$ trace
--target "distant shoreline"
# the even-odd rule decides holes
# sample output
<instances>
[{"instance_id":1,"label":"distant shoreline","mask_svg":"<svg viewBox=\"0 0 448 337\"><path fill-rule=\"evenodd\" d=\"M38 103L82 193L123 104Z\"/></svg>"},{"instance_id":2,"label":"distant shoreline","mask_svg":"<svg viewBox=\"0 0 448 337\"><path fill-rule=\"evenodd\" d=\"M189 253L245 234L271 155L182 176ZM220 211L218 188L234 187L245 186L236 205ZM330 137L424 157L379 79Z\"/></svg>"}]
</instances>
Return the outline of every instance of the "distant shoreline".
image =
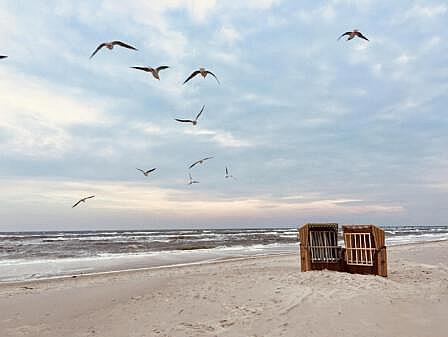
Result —
<instances>
[{"instance_id":1,"label":"distant shoreline","mask_svg":"<svg viewBox=\"0 0 448 337\"><path fill-rule=\"evenodd\" d=\"M171 264L167 265L160 265L137 267L133 268L133 267L114 270L95 271L84 273L77 273L62 275L58 275L25 280L7 281L0 281L0 286L17 285L24 285L33 284L37 282L45 282L90 277L113 275L124 273L144 272L146 271L179 268L186 268L194 266L213 264L217 264L257 259L270 258L274 258L280 256L295 256L299 254L298 249L296 252L272 253L251 255L236 257L224 257L213 259ZM408 247L424 245L435 243L444 242L448 240L444 239L437 240L436 240L397 244L388 246L389 249L393 249L397 247Z\"/></svg>"}]
</instances>

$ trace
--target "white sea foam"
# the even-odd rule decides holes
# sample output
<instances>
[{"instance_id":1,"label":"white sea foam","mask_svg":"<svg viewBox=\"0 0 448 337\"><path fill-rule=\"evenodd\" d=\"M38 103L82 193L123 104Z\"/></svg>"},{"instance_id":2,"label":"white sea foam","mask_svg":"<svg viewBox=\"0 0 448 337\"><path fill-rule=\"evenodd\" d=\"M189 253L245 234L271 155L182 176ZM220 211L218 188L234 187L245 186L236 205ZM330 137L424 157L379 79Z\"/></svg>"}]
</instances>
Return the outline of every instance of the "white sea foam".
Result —
<instances>
[{"instance_id":1,"label":"white sea foam","mask_svg":"<svg viewBox=\"0 0 448 337\"><path fill-rule=\"evenodd\" d=\"M92 257L53 259L36 259L32 260L26 259L0 260L0 282L7 282L31 279L99 272L124 270L132 266L137 268L174 265L188 263L198 263L208 261L212 259L223 259L246 256L286 253L291 253L297 250L297 244L272 244L266 245L219 247L186 251L182 251L178 250L127 254L102 254Z\"/></svg>"}]
</instances>

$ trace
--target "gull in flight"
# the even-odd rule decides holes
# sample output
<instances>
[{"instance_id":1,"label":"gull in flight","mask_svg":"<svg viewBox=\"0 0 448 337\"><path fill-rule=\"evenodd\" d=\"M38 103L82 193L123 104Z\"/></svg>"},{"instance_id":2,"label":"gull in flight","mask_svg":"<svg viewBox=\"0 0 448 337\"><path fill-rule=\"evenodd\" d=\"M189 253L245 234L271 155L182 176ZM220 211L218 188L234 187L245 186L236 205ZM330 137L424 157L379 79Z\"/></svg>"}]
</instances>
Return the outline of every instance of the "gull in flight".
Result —
<instances>
[{"instance_id":1,"label":"gull in flight","mask_svg":"<svg viewBox=\"0 0 448 337\"><path fill-rule=\"evenodd\" d=\"M136 169L141 172L146 176L150 175L148 174L156 170L156 168L152 168L152 169L146 171L138 168Z\"/></svg>"},{"instance_id":2,"label":"gull in flight","mask_svg":"<svg viewBox=\"0 0 448 337\"><path fill-rule=\"evenodd\" d=\"M195 165L199 164L203 164L204 161L214 158L215 157L208 157L201 159L195 162L189 166L189 169L193 168Z\"/></svg>"},{"instance_id":3,"label":"gull in flight","mask_svg":"<svg viewBox=\"0 0 448 337\"><path fill-rule=\"evenodd\" d=\"M176 119L178 118L174 119L179 122L193 123L191 124L194 126L198 125L197 124L198 119L201 115L205 107L205 105L203 105L200 111L197 115L195 119L194 120L184 119Z\"/></svg>"},{"instance_id":4,"label":"gull in flight","mask_svg":"<svg viewBox=\"0 0 448 337\"><path fill-rule=\"evenodd\" d=\"M84 198L83 198L76 202L72 207L73 208L75 207L82 202L84 202L88 199L95 197L96 196L89 196Z\"/></svg>"},{"instance_id":5,"label":"gull in flight","mask_svg":"<svg viewBox=\"0 0 448 337\"><path fill-rule=\"evenodd\" d=\"M236 178L230 174L227 165L225 168L225 178L232 178L236 180Z\"/></svg>"},{"instance_id":6,"label":"gull in flight","mask_svg":"<svg viewBox=\"0 0 448 337\"><path fill-rule=\"evenodd\" d=\"M351 40L352 39L357 36L358 37L363 39L367 41L369 41L369 39L365 37L362 33L355 29L355 30L343 33L338 39L338 40L342 38L344 36L348 36L347 41Z\"/></svg>"},{"instance_id":7,"label":"gull in flight","mask_svg":"<svg viewBox=\"0 0 448 337\"><path fill-rule=\"evenodd\" d=\"M190 173L189 174L189 178L188 185L193 185L191 184L199 183L199 181L193 180L193 179Z\"/></svg>"},{"instance_id":8,"label":"gull in flight","mask_svg":"<svg viewBox=\"0 0 448 337\"><path fill-rule=\"evenodd\" d=\"M191 73L189 77L182 83L184 84L188 82L188 81L194 77L199 74L204 78L209 74L213 76L216 80L219 85L220 83L217 77L211 71L207 70L204 68L199 68L199 70L197 70Z\"/></svg>"},{"instance_id":9,"label":"gull in flight","mask_svg":"<svg viewBox=\"0 0 448 337\"><path fill-rule=\"evenodd\" d=\"M148 67L139 67L135 66L130 68L141 70L152 74L152 75L155 79L160 80L159 73L160 70L168 69L170 67L168 66L160 66L156 68Z\"/></svg>"},{"instance_id":10,"label":"gull in flight","mask_svg":"<svg viewBox=\"0 0 448 337\"><path fill-rule=\"evenodd\" d=\"M0 59L3 59L8 57L9 56L0 55Z\"/></svg>"},{"instance_id":11,"label":"gull in flight","mask_svg":"<svg viewBox=\"0 0 448 337\"><path fill-rule=\"evenodd\" d=\"M99 45L93 53L91 54L90 59L101 49L104 47L105 47L111 50L117 45L122 47L134 50L139 50L134 47L123 42L119 41L113 41L111 42L105 42Z\"/></svg>"}]
</instances>

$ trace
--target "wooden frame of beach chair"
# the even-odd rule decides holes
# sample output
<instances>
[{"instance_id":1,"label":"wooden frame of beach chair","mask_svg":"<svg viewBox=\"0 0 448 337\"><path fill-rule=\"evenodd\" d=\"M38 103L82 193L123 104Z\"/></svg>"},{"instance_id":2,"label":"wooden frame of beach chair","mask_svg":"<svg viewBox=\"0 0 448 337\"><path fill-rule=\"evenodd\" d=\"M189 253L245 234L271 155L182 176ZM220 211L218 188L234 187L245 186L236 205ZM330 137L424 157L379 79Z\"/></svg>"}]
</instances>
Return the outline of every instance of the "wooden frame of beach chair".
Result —
<instances>
[{"instance_id":1,"label":"wooden frame of beach chair","mask_svg":"<svg viewBox=\"0 0 448 337\"><path fill-rule=\"evenodd\" d=\"M314 224L310 223L304 225L299 229L298 233L300 244L301 271L318 270L327 269L337 271L341 270L342 264L342 248L338 244L338 224L332 223L324 223Z\"/></svg>"},{"instance_id":2,"label":"wooden frame of beach chair","mask_svg":"<svg viewBox=\"0 0 448 337\"><path fill-rule=\"evenodd\" d=\"M343 270L350 273L371 274L387 277L387 256L385 242L385 234L383 230L373 225L343 225L343 235L345 247L343 250Z\"/></svg>"}]
</instances>

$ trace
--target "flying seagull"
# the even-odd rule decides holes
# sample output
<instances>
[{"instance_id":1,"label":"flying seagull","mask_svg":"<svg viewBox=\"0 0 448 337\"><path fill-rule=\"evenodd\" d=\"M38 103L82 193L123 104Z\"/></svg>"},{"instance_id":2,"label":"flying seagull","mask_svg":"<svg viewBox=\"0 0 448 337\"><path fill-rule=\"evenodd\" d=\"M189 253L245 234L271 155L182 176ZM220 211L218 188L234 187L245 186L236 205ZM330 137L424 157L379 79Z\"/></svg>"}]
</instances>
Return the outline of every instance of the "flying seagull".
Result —
<instances>
[{"instance_id":1,"label":"flying seagull","mask_svg":"<svg viewBox=\"0 0 448 337\"><path fill-rule=\"evenodd\" d=\"M0 59L3 59L8 57L9 56L0 55Z\"/></svg>"},{"instance_id":2,"label":"flying seagull","mask_svg":"<svg viewBox=\"0 0 448 337\"><path fill-rule=\"evenodd\" d=\"M219 85L220 83L217 77L211 71L207 70L204 68L199 68L199 70L197 70L191 73L189 77L182 83L184 84L188 82L188 81L194 77L199 74L204 78L209 74L213 76L216 80Z\"/></svg>"},{"instance_id":3,"label":"flying seagull","mask_svg":"<svg viewBox=\"0 0 448 337\"><path fill-rule=\"evenodd\" d=\"M235 177L230 174L228 169L226 165L225 170L225 178L231 178L236 179Z\"/></svg>"},{"instance_id":4,"label":"flying seagull","mask_svg":"<svg viewBox=\"0 0 448 337\"><path fill-rule=\"evenodd\" d=\"M111 42L105 42L99 45L93 53L91 54L90 59L101 49L104 47L105 47L111 50L117 45L122 47L134 50L139 50L134 47L123 42L119 41L113 41Z\"/></svg>"},{"instance_id":5,"label":"flying seagull","mask_svg":"<svg viewBox=\"0 0 448 337\"><path fill-rule=\"evenodd\" d=\"M347 41L351 40L352 39L356 36L363 39L367 41L369 41L369 39L365 37L362 33L355 29L355 30L343 33L338 39L338 40L342 38L344 36L348 36Z\"/></svg>"},{"instance_id":6,"label":"flying seagull","mask_svg":"<svg viewBox=\"0 0 448 337\"><path fill-rule=\"evenodd\" d=\"M193 179L190 173L189 174L189 178L188 185L193 185L191 184L199 183L199 181L193 180Z\"/></svg>"},{"instance_id":7,"label":"flying seagull","mask_svg":"<svg viewBox=\"0 0 448 337\"><path fill-rule=\"evenodd\" d=\"M142 172L145 176L146 176L150 175L148 174L156 170L156 168L152 168L152 169L146 171L141 169L137 168L137 170Z\"/></svg>"},{"instance_id":8,"label":"flying seagull","mask_svg":"<svg viewBox=\"0 0 448 337\"><path fill-rule=\"evenodd\" d=\"M135 67L131 67L131 68L140 70L151 73L155 79L156 79L160 80L159 73L160 70L163 70L169 68L169 66L160 66L156 68L148 67L143 67L133 66Z\"/></svg>"},{"instance_id":9,"label":"flying seagull","mask_svg":"<svg viewBox=\"0 0 448 337\"><path fill-rule=\"evenodd\" d=\"M199 164L203 164L204 161L214 158L215 157L208 157L204 158L195 162L189 166L189 169L193 168L195 165Z\"/></svg>"},{"instance_id":10,"label":"flying seagull","mask_svg":"<svg viewBox=\"0 0 448 337\"><path fill-rule=\"evenodd\" d=\"M205 107L205 105L203 105L200 111L197 115L194 120L184 119L176 119L178 118L174 119L179 122L193 123L191 124L194 126L198 125L197 124L198 119L201 115Z\"/></svg>"},{"instance_id":11,"label":"flying seagull","mask_svg":"<svg viewBox=\"0 0 448 337\"><path fill-rule=\"evenodd\" d=\"M84 202L88 199L95 197L96 196L89 196L84 198L83 198L76 202L72 207L73 208L75 207L82 202Z\"/></svg>"}]
</instances>

